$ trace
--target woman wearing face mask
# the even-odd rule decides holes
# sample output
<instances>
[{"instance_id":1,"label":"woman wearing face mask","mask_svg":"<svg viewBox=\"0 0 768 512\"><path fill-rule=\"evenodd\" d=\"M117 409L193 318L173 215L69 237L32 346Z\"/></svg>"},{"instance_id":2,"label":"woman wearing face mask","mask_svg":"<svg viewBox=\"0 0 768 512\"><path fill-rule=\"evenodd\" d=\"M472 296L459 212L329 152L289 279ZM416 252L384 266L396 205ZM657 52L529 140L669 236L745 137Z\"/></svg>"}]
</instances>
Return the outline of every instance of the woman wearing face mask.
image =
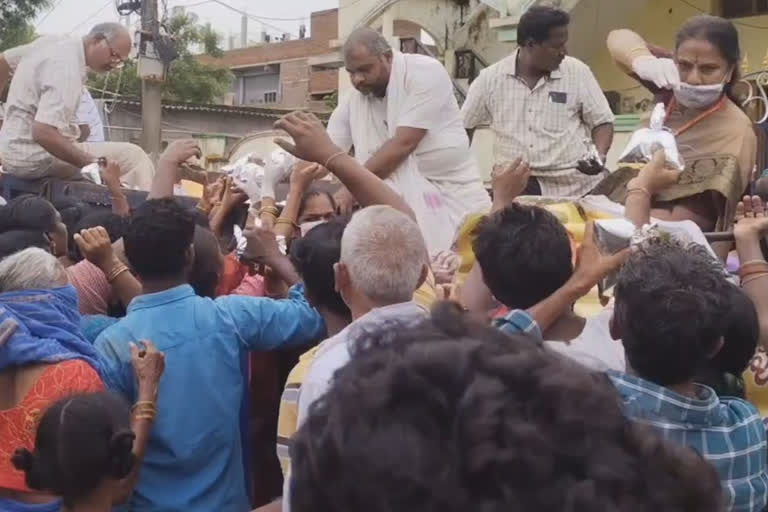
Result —
<instances>
[{"instance_id":1,"label":"woman wearing face mask","mask_svg":"<svg viewBox=\"0 0 768 512\"><path fill-rule=\"evenodd\" d=\"M664 220L694 220L704 231L725 230L732 224L737 202L747 188L756 162L757 139L751 121L732 98L732 89L739 79L740 48L737 30L730 21L718 17L702 15L691 18L682 26L677 35L674 53L670 53L647 43L637 34L628 30L618 30L611 32L608 38L608 49L619 66L656 94L657 101L663 101L667 107L666 127L675 133L678 147L686 164L706 156L730 156L736 158L737 166L730 168L730 176L707 176L701 182L691 186L691 195L671 202L653 202L652 217Z\"/></svg>"},{"instance_id":2,"label":"woman wearing face mask","mask_svg":"<svg viewBox=\"0 0 768 512\"><path fill-rule=\"evenodd\" d=\"M314 182L326 175L328 171L318 164L303 165L299 164L291 174L289 191L285 206L275 224L274 231L276 235L291 239L302 236L312 228L321 223L328 221L336 215L336 205L331 194L323 191L318 188L311 188Z\"/></svg>"}]
</instances>

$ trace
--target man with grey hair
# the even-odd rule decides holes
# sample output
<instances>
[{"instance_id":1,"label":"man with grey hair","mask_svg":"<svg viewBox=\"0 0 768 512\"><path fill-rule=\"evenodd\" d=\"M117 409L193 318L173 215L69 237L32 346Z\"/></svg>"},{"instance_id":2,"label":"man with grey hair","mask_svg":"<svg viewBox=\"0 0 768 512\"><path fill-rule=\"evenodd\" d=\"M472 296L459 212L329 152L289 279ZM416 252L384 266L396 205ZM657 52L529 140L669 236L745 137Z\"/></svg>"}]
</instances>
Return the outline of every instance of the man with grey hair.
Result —
<instances>
[{"instance_id":1,"label":"man with grey hair","mask_svg":"<svg viewBox=\"0 0 768 512\"><path fill-rule=\"evenodd\" d=\"M4 172L21 178L34 179L53 177L68 179L79 179L82 168L103 158L118 163L125 184L149 191L154 173L152 161L138 146L127 143L102 142L78 143L81 134L77 114L81 99L87 71L102 73L120 67L131 51L131 38L127 28L117 23L104 23L95 26L84 38L72 36L45 36L27 45L8 50L0 56L0 92L11 79L5 111L5 118L0 131L0 159Z\"/></svg>"},{"instance_id":2,"label":"man with grey hair","mask_svg":"<svg viewBox=\"0 0 768 512\"><path fill-rule=\"evenodd\" d=\"M328 133L336 145L345 151L354 146L356 159L395 189L413 210L431 254L450 248L456 231L463 219L470 213L486 213L490 208L490 199L484 188L471 153L450 77L440 62L428 56L395 52L381 34L365 26L349 34L343 49L345 65L355 90L341 98L329 121ZM348 210L353 202L347 191L343 189L335 197L342 210Z\"/></svg>"},{"instance_id":3,"label":"man with grey hair","mask_svg":"<svg viewBox=\"0 0 768 512\"><path fill-rule=\"evenodd\" d=\"M28 290L54 288L64 286L69 283L66 270L56 257L41 248L28 248L0 260L0 293Z\"/></svg>"},{"instance_id":4,"label":"man with grey hair","mask_svg":"<svg viewBox=\"0 0 768 512\"><path fill-rule=\"evenodd\" d=\"M318 346L300 389L297 422L299 428L307 417L310 405L326 393L334 373L350 360L350 347L355 341L356 334L392 321L406 322L422 320L427 312L411 300L414 293L426 279L428 271L427 250L418 225L407 215L389 206L370 206L356 213L345 228L342 238L340 260L334 267L335 286L351 312L353 321L344 329ZM283 499L283 510L289 510L290 473L285 480Z\"/></svg>"}]
</instances>

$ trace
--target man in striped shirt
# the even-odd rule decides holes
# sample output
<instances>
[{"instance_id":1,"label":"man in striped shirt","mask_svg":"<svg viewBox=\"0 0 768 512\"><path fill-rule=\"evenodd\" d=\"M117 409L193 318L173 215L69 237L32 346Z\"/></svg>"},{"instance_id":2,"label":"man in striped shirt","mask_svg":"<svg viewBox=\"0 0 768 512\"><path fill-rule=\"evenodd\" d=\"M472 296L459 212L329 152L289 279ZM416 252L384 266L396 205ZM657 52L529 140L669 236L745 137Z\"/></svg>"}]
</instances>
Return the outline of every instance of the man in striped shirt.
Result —
<instances>
[{"instance_id":1,"label":"man in striped shirt","mask_svg":"<svg viewBox=\"0 0 768 512\"><path fill-rule=\"evenodd\" d=\"M521 158L529 164L533 177L525 194L553 196L580 196L589 192L603 177L602 166L593 161L591 166L585 160L593 143L603 163L612 143L614 118L607 101L590 69L582 62L566 55L569 15L560 9L538 6L530 9L522 16L518 29L518 49L510 56L483 70L471 86L462 109L464 125L470 134L480 125L489 125L495 135L494 156L497 163ZM578 171L579 167L585 167L585 171L595 176Z\"/></svg>"}]
</instances>

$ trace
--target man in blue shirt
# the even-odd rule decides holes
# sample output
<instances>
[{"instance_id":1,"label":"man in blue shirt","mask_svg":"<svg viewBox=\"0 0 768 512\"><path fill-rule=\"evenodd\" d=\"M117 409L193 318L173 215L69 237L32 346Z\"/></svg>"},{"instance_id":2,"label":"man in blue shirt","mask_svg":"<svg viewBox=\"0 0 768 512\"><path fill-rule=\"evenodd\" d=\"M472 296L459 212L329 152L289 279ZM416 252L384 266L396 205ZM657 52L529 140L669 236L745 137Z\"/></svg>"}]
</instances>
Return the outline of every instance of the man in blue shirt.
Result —
<instances>
[{"instance_id":1,"label":"man in blue shirt","mask_svg":"<svg viewBox=\"0 0 768 512\"><path fill-rule=\"evenodd\" d=\"M322 338L326 332L322 319L306 301L300 290L292 289L287 300L229 296L213 300L196 296L187 279L194 257L193 243L194 223L193 214L171 198L147 201L138 207L124 238L125 253L142 284L145 294L132 300L125 318L102 333L96 341L105 384L132 402L137 399L129 352L129 342L146 339L153 341L166 358L166 371L159 385L156 420L130 506L132 511L223 511L244 512L250 509L243 470L239 415L244 386L240 363L245 350L267 350L292 344L299 344Z\"/></svg>"}]
</instances>

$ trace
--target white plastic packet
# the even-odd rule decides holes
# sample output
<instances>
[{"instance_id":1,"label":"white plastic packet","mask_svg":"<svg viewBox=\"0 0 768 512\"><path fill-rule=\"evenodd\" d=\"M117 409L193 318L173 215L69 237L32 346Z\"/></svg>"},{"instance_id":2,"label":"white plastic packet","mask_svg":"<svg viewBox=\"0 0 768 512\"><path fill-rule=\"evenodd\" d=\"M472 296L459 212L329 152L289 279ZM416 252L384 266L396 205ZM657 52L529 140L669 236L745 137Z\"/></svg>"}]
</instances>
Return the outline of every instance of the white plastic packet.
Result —
<instances>
[{"instance_id":1,"label":"white plastic packet","mask_svg":"<svg viewBox=\"0 0 768 512\"><path fill-rule=\"evenodd\" d=\"M103 184L100 171L100 167L98 163L91 163L81 169L81 173L85 179L99 185Z\"/></svg>"},{"instance_id":2,"label":"white plastic packet","mask_svg":"<svg viewBox=\"0 0 768 512\"><path fill-rule=\"evenodd\" d=\"M617 161L624 164L636 163L649 163L654 153L659 150L664 150L666 158L666 165L672 169L683 170L685 165L684 161L678 149L674 134L663 126L666 116L666 110L663 103L658 103L654 108L651 115L649 127L637 130L633 133L627 146Z\"/></svg>"},{"instance_id":3,"label":"white plastic packet","mask_svg":"<svg viewBox=\"0 0 768 512\"><path fill-rule=\"evenodd\" d=\"M272 152L268 160L265 165L264 178L261 197L269 197L275 199L276 186L289 177L295 166L297 159L292 155L283 150L279 149Z\"/></svg>"},{"instance_id":4,"label":"white plastic packet","mask_svg":"<svg viewBox=\"0 0 768 512\"><path fill-rule=\"evenodd\" d=\"M233 164L225 166L221 168L222 172L231 176L235 185L247 194L252 203L257 202L261 200L262 186L264 175L264 166L254 162L256 156L251 153L239 159Z\"/></svg>"}]
</instances>

